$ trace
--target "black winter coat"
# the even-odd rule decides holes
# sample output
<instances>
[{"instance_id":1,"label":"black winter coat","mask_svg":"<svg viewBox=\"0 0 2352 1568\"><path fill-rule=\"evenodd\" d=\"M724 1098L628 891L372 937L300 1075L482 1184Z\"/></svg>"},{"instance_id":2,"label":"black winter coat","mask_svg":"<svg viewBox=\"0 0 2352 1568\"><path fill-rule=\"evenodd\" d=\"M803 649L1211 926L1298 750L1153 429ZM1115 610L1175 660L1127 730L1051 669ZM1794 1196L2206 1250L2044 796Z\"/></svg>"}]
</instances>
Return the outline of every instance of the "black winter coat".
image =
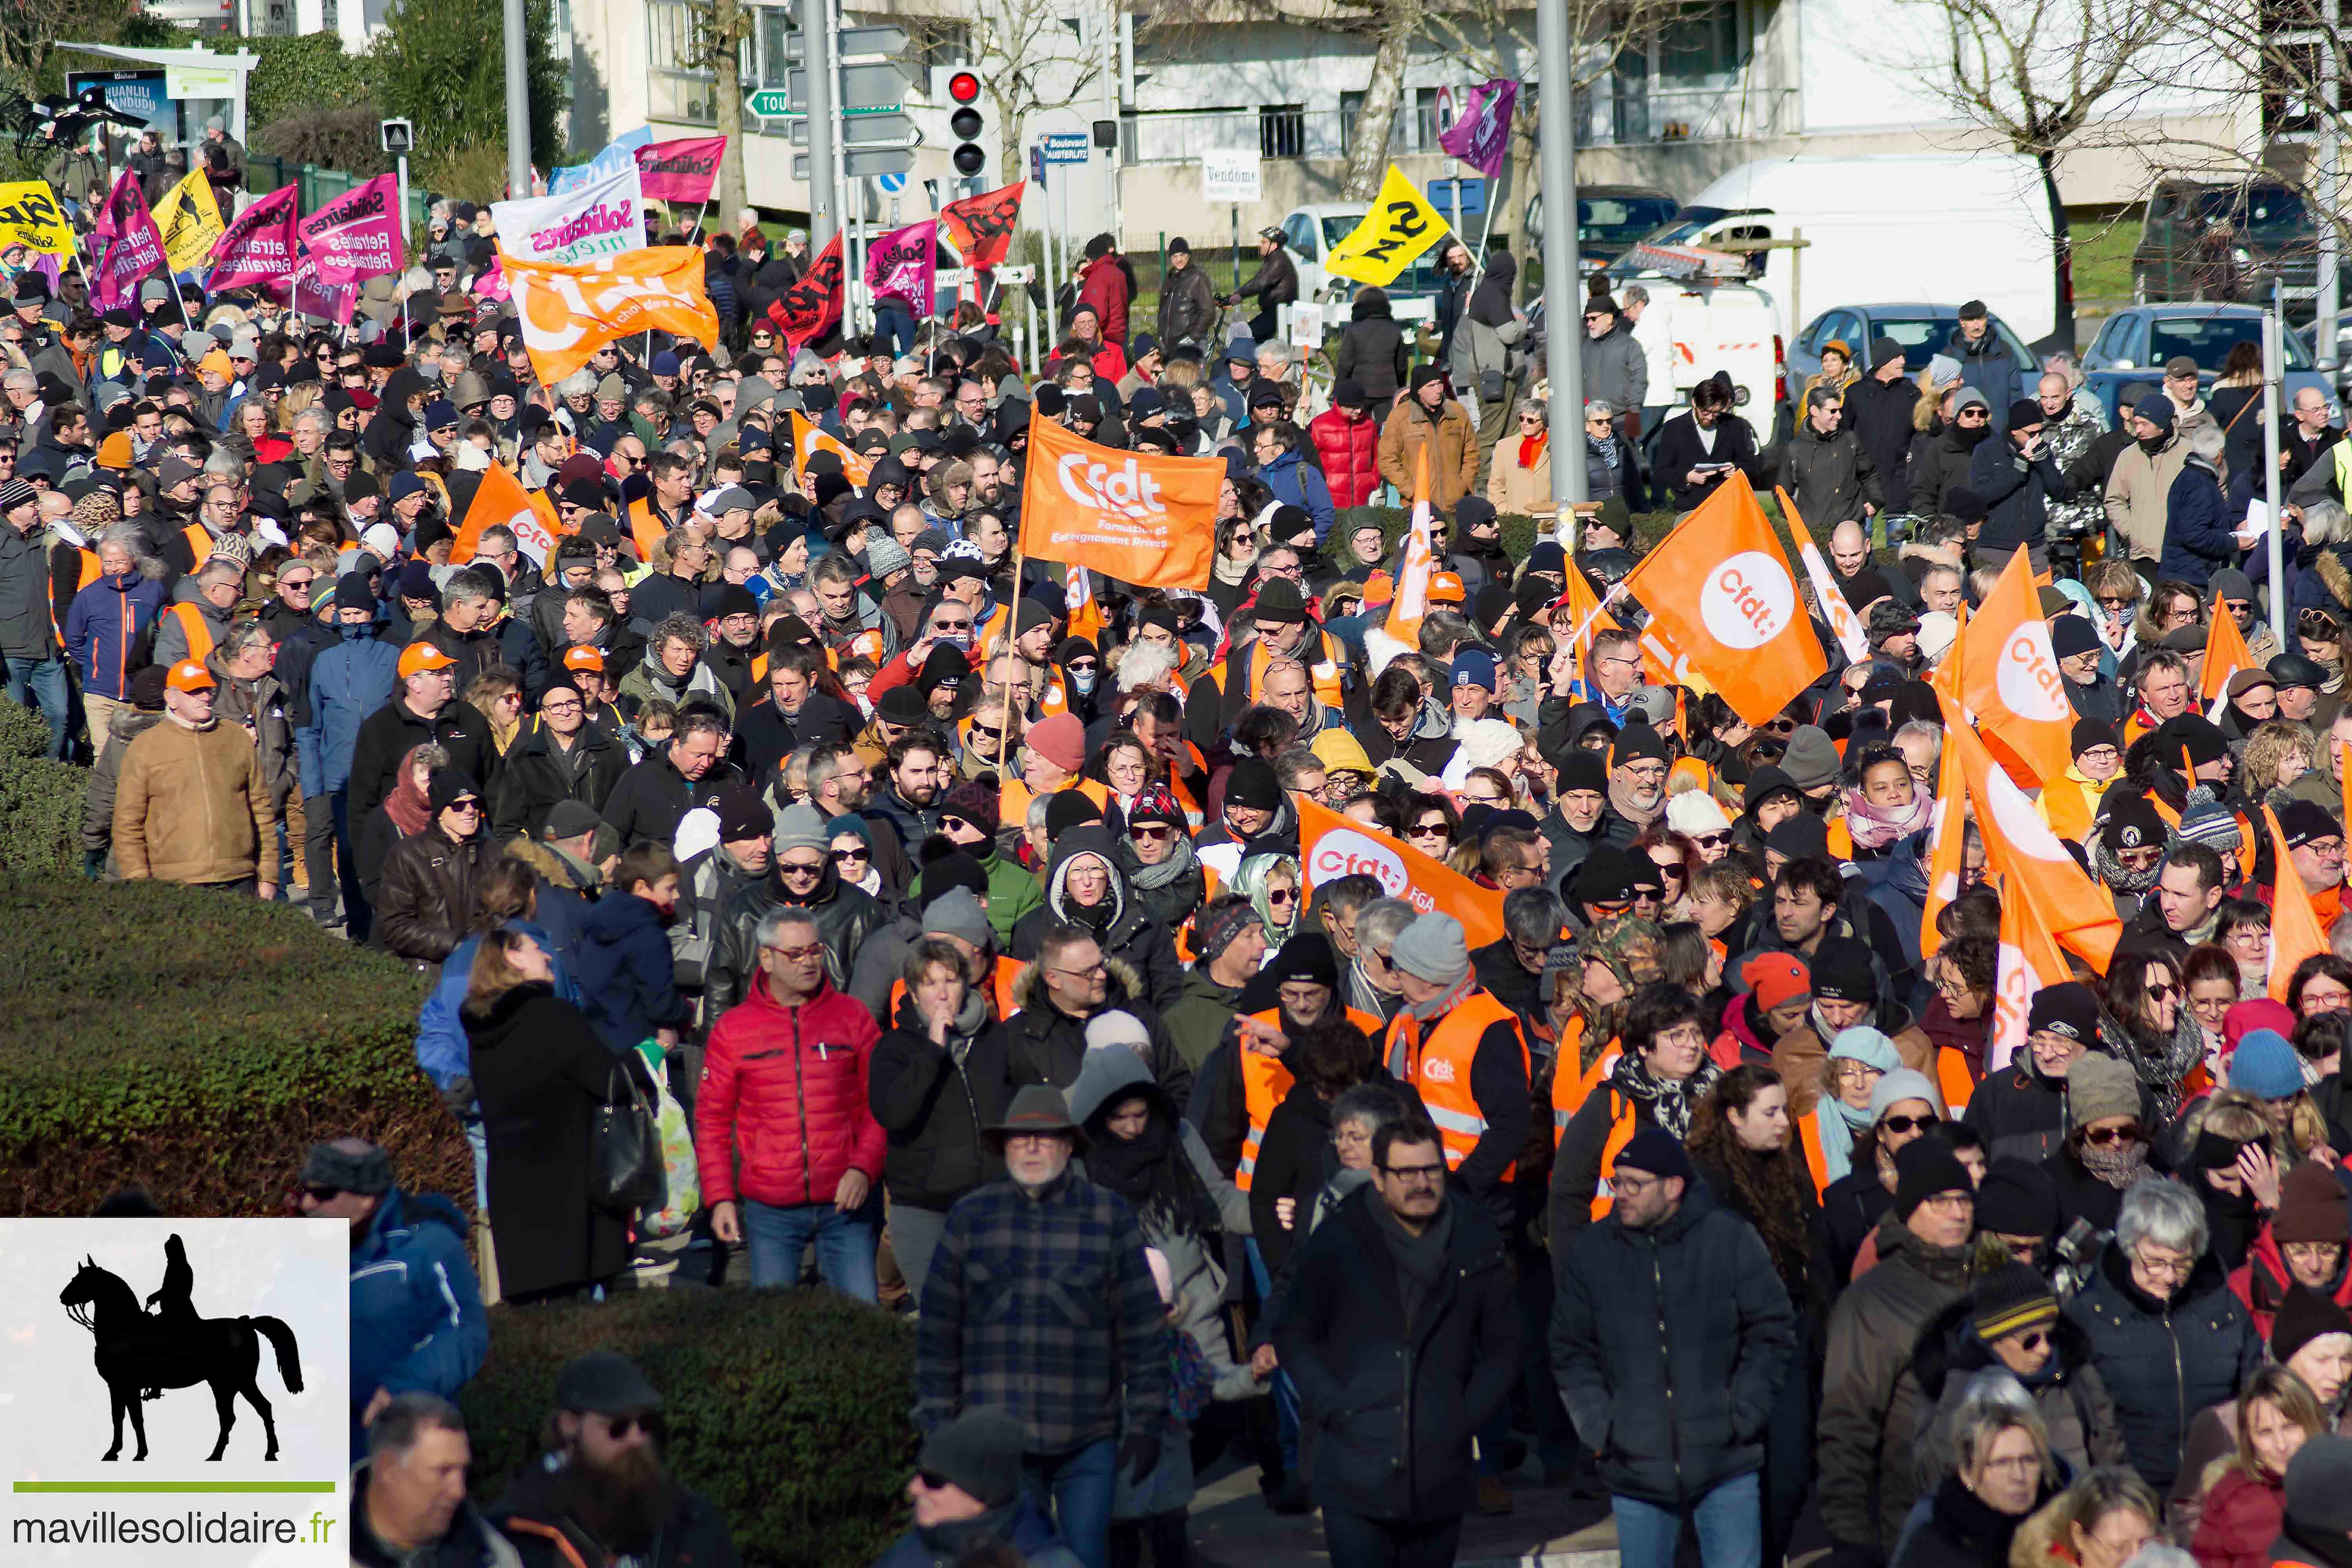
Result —
<instances>
[{"instance_id":1,"label":"black winter coat","mask_svg":"<svg viewBox=\"0 0 2352 1568\"><path fill-rule=\"evenodd\" d=\"M1520 1329L1503 1237L1479 1205L1450 1193L1446 1199L1453 1226L1444 1274L1409 1325L1392 1254L1370 1206L1383 1200L1369 1186L1350 1196L1300 1249L1288 1289L1273 1309L1272 1342L1299 1395L1302 1426L1314 1433L1307 1468L1311 1495L1320 1506L1387 1521L1435 1521L1466 1513L1474 1497L1471 1436L1506 1399L1519 1372Z\"/></svg>"},{"instance_id":2,"label":"black winter coat","mask_svg":"<svg viewBox=\"0 0 2352 1568\"><path fill-rule=\"evenodd\" d=\"M2264 1359L2264 1345L2210 1252L2200 1258L2190 1279L2169 1304L2157 1302L2131 1281L2129 1262L2118 1244L2109 1243L2084 1289L2063 1308L2066 1318L2089 1334L2093 1360L2116 1404L2131 1467L2160 1497L2168 1494L2179 1470L2189 1423L2200 1410L2232 1398Z\"/></svg>"},{"instance_id":3,"label":"black winter coat","mask_svg":"<svg viewBox=\"0 0 2352 1568\"><path fill-rule=\"evenodd\" d=\"M1863 521L1865 504L1884 505L1875 462L1854 434L1841 429L1824 437L1811 428L1810 420L1801 416L1800 426L1785 447L1779 481L1788 488L1809 528L1829 528L1843 521Z\"/></svg>"},{"instance_id":4,"label":"black winter coat","mask_svg":"<svg viewBox=\"0 0 2352 1568\"><path fill-rule=\"evenodd\" d=\"M982 1137L983 1129L1001 1121L1012 1098L1005 1070L1006 1026L992 1020L974 1036L937 1045L929 1037L910 994L902 1001L898 1025L882 1035L869 1060L868 1094L871 1110L888 1136L882 1177L893 1204L943 1212L968 1192L1003 1176L1003 1162Z\"/></svg>"},{"instance_id":5,"label":"black winter coat","mask_svg":"<svg viewBox=\"0 0 2352 1568\"><path fill-rule=\"evenodd\" d=\"M715 807L718 798L741 776L724 759L715 761L699 780L688 781L672 763L670 748L666 745L625 772L609 793L602 815L620 837L623 849L649 841L667 846L673 841L679 823L688 811L700 807Z\"/></svg>"},{"instance_id":6,"label":"black winter coat","mask_svg":"<svg viewBox=\"0 0 2352 1568\"><path fill-rule=\"evenodd\" d=\"M584 1015L541 983L526 983L498 998L485 1015L464 1009L473 1079L487 1129L491 1221L502 1290L509 1298L586 1284L615 1275L627 1264L625 1217L594 1206L589 1196L590 1133L596 1108L624 1092L616 1074L629 1069L600 1043Z\"/></svg>"},{"instance_id":7,"label":"black winter coat","mask_svg":"<svg viewBox=\"0 0 2352 1568\"><path fill-rule=\"evenodd\" d=\"M828 975L835 988L845 991L858 948L871 933L887 922L887 914L877 901L859 889L843 884L829 858L814 891L806 900L789 899L775 870L737 892L723 907L705 974L705 1017L715 1019L741 999L751 977L758 973L756 928L769 910L789 903L800 906L813 918L825 947Z\"/></svg>"},{"instance_id":8,"label":"black winter coat","mask_svg":"<svg viewBox=\"0 0 2352 1568\"><path fill-rule=\"evenodd\" d=\"M1726 475L1695 487L1686 480L1689 470L1705 464L1729 463L1748 473L1752 484L1759 467L1759 450L1753 428L1740 416L1727 412L1716 422L1712 451L1701 443L1695 417L1686 414L1668 417L1660 427L1654 450L1654 474L1664 483L1671 507L1678 512L1692 510L1715 492Z\"/></svg>"},{"instance_id":9,"label":"black winter coat","mask_svg":"<svg viewBox=\"0 0 2352 1568\"><path fill-rule=\"evenodd\" d=\"M429 722L411 711L404 695L396 691L392 700L362 721L355 737L348 789L348 820L363 823L397 784L399 764L414 746L436 743L449 753L448 766L470 777L486 795L494 792L499 757L482 714L467 703L453 700Z\"/></svg>"},{"instance_id":10,"label":"black winter coat","mask_svg":"<svg viewBox=\"0 0 2352 1568\"><path fill-rule=\"evenodd\" d=\"M1086 1021L1068 1016L1048 999L1038 961L1031 960L1013 981L1013 998L1021 1010L1007 1020L1007 1080L1011 1089L1039 1083L1067 1092L1076 1080L1087 1053ZM1123 1011L1141 1021L1152 1043L1145 1061L1157 1083L1178 1107L1191 1104L1193 1072L1174 1045L1160 1012L1139 994L1143 984L1138 973L1121 960L1108 963L1106 999L1098 1013Z\"/></svg>"},{"instance_id":11,"label":"black winter coat","mask_svg":"<svg viewBox=\"0 0 2352 1568\"><path fill-rule=\"evenodd\" d=\"M1344 331L1334 360L1337 376L1356 378L1376 407L1391 400L1403 386L1409 367L1405 337L1395 321L1384 314L1353 320Z\"/></svg>"},{"instance_id":12,"label":"black winter coat","mask_svg":"<svg viewBox=\"0 0 2352 1568\"><path fill-rule=\"evenodd\" d=\"M1901 514L1914 510L1906 472L1909 444L1913 433L1912 417L1919 392L1915 383L1905 377L1885 384L1867 376L1848 387L1844 400L1844 428L1853 432L1874 468L1888 512Z\"/></svg>"},{"instance_id":13,"label":"black winter coat","mask_svg":"<svg viewBox=\"0 0 2352 1568\"><path fill-rule=\"evenodd\" d=\"M2027 1516L2004 1514L1985 1503L1954 1477L1947 1478L1934 1494L1927 1518L1913 1531L1889 1568L2007 1568L2012 1538ZM2047 1496L2047 1486L2034 1502L2037 1509Z\"/></svg>"},{"instance_id":14,"label":"black winter coat","mask_svg":"<svg viewBox=\"0 0 2352 1568\"><path fill-rule=\"evenodd\" d=\"M436 823L415 837L400 839L385 856L375 912L374 936L385 950L415 964L437 966L470 931L479 879L496 852L488 835L478 830L469 839L452 843Z\"/></svg>"},{"instance_id":15,"label":"black winter coat","mask_svg":"<svg viewBox=\"0 0 2352 1568\"><path fill-rule=\"evenodd\" d=\"M2029 461L2005 435L1984 439L1970 456L1966 482L1969 489L1985 502L1990 511L1978 542L1990 552L2043 543L2047 533L2049 506L2063 498L2066 481L2045 449L2042 456Z\"/></svg>"},{"instance_id":16,"label":"black winter coat","mask_svg":"<svg viewBox=\"0 0 2352 1568\"><path fill-rule=\"evenodd\" d=\"M1613 1214L1577 1235L1560 1261L1549 1344L1555 1377L1580 1436L1593 1448L1609 1492L1667 1507L1694 1503L1717 1484L1762 1468L1763 1433L1795 1341L1793 1310L1760 1237L1700 1183L1689 1185L1676 1213L1649 1230L1628 1229Z\"/></svg>"},{"instance_id":17,"label":"black winter coat","mask_svg":"<svg viewBox=\"0 0 2352 1568\"><path fill-rule=\"evenodd\" d=\"M604 806L629 766L626 750L595 725L584 723L574 741L578 768L567 768L556 756L554 737L542 726L518 739L503 762L493 816L493 835L501 842L520 836L538 839L554 805L564 800L578 800L603 815Z\"/></svg>"}]
</instances>

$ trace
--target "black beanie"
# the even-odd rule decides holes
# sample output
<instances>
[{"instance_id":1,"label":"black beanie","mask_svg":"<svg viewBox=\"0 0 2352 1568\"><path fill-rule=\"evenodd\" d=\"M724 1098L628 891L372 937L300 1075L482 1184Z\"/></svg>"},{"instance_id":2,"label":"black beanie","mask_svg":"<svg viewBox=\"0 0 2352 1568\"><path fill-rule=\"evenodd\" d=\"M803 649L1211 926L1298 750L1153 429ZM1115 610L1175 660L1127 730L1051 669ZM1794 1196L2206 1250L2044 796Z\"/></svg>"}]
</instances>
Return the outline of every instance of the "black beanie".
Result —
<instances>
[{"instance_id":1,"label":"black beanie","mask_svg":"<svg viewBox=\"0 0 2352 1568\"><path fill-rule=\"evenodd\" d=\"M1259 758L1250 757L1236 763L1226 779L1223 795L1224 805L1272 811L1278 810L1283 800L1278 774L1273 765Z\"/></svg>"},{"instance_id":2,"label":"black beanie","mask_svg":"<svg viewBox=\"0 0 2352 1568\"><path fill-rule=\"evenodd\" d=\"M2352 1334L2352 1315L2328 1297L2298 1283L2287 1289L2274 1318L2270 1339L2271 1354L2282 1365L2299 1350L2315 1339L2329 1333Z\"/></svg>"},{"instance_id":3,"label":"black beanie","mask_svg":"<svg viewBox=\"0 0 2352 1568\"><path fill-rule=\"evenodd\" d=\"M1571 750L1559 759L1558 769L1558 788L1559 792L1588 791L1605 794L1607 787L1607 768L1600 753L1580 748Z\"/></svg>"},{"instance_id":4,"label":"black beanie","mask_svg":"<svg viewBox=\"0 0 2352 1568\"><path fill-rule=\"evenodd\" d=\"M1071 828L1091 823L1099 823L1102 819L1101 809L1087 795L1076 788L1055 792L1049 800L1045 820L1050 841Z\"/></svg>"},{"instance_id":5,"label":"black beanie","mask_svg":"<svg viewBox=\"0 0 2352 1568\"><path fill-rule=\"evenodd\" d=\"M480 788L470 775L459 769L445 767L433 773L428 782L427 796L431 808L437 814L461 798L471 796L478 801L481 796Z\"/></svg>"},{"instance_id":6,"label":"black beanie","mask_svg":"<svg viewBox=\"0 0 2352 1568\"><path fill-rule=\"evenodd\" d=\"M1816 999L1877 1003L1878 988L1870 949L1860 940L1825 934L1817 947L1809 964L1812 993Z\"/></svg>"},{"instance_id":7,"label":"black beanie","mask_svg":"<svg viewBox=\"0 0 2352 1568\"><path fill-rule=\"evenodd\" d=\"M2070 755L2078 756L2089 750L2104 745L2122 751L2122 743L2112 724L2092 718L2084 718L2077 721L2073 728L2070 743Z\"/></svg>"},{"instance_id":8,"label":"black beanie","mask_svg":"<svg viewBox=\"0 0 2352 1568\"><path fill-rule=\"evenodd\" d=\"M1918 1139L1904 1146L1895 1155L1897 1183L1894 1210L1898 1219L1906 1221L1923 1201L1936 1194L1955 1191L1973 1193L1973 1184L1968 1170L1940 1141Z\"/></svg>"},{"instance_id":9,"label":"black beanie","mask_svg":"<svg viewBox=\"0 0 2352 1568\"><path fill-rule=\"evenodd\" d=\"M344 574L338 579L333 599L338 610L347 607L363 607L373 611L377 602L370 584L368 572L352 571Z\"/></svg>"},{"instance_id":10,"label":"black beanie","mask_svg":"<svg viewBox=\"0 0 2352 1568\"><path fill-rule=\"evenodd\" d=\"M947 891L959 887L967 889L985 903L990 892L987 874L975 858L959 847L935 857L929 857L918 876L919 901L926 906Z\"/></svg>"},{"instance_id":11,"label":"black beanie","mask_svg":"<svg viewBox=\"0 0 2352 1568\"><path fill-rule=\"evenodd\" d=\"M2006 424L2011 430L2038 426L2047 424L2048 417L2037 402L2032 399L2019 399L2011 404L2008 411Z\"/></svg>"},{"instance_id":12,"label":"black beanie","mask_svg":"<svg viewBox=\"0 0 2352 1568\"><path fill-rule=\"evenodd\" d=\"M2048 1238L2055 1229L2059 1215L2057 1193L2053 1179L2040 1164L2016 1157L2008 1155L1991 1162L1977 1196L1977 1221L1979 1230L2003 1235Z\"/></svg>"},{"instance_id":13,"label":"black beanie","mask_svg":"<svg viewBox=\"0 0 2352 1568\"><path fill-rule=\"evenodd\" d=\"M1696 1180L1696 1173L1682 1142L1654 1123L1636 1131L1617 1155L1616 1166L1640 1171L1659 1178L1680 1177L1687 1184Z\"/></svg>"},{"instance_id":14,"label":"black beanie","mask_svg":"<svg viewBox=\"0 0 2352 1568\"><path fill-rule=\"evenodd\" d=\"M1636 871L1632 856L1619 846L1605 843L1594 845L1577 868L1571 884L1572 895L1577 901L1589 904L1605 904L1630 900L1633 894Z\"/></svg>"},{"instance_id":15,"label":"black beanie","mask_svg":"<svg viewBox=\"0 0 2352 1568\"><path fill-rule=\"evenodd\" d=\"M1280 948L1262 973L1271 976L1276 984L1297 983L1318 984L1336 989L1339 976L1335 953L1328 938L1319 932L1309 931L1294 936Z\"/></svg>"},{"instance_id":16,"label":"black beanie","mask_svg":"<svg viewBox=\"0 0 2352 1568\"><path fill-rule=\"evenodd\" d=\"M2048 622L2054 657L2063 658L2098 650L2101 646L2096 631L2084 616L2069 613L2052 616Z\"/></svg>"}]
</instances>

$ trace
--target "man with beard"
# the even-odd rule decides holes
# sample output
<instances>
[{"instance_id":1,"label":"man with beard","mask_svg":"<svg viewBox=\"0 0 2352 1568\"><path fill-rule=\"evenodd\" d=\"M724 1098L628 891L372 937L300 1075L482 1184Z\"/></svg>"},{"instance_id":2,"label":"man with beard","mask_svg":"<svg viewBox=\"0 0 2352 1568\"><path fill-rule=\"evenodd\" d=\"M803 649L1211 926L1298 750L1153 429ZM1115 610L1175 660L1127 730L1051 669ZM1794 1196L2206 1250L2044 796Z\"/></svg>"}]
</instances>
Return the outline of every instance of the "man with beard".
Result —
<instances>
[{"instance_id":1,"label":"man with beard","mask_svg":"<svg viewBox=\"0 0 2352 1568\"><path fill-rule=\"evenodd\" d=\"M948 756L939 738L930 729L916 729L891 743L883 762L887 784L862 807L860 814L871 819L877 816L890 824L903 844L919 845L935 830L934 806L942 783L942 764Z\"/></svg>"},{"instance_id":2,"label":"man with beard","mask_svg":"<svg viewBox=\"0 0 2352 1568\"><path fill-rule=\"evenodd\" d=\"M1921 622L1908 608L1890 598L1872 605L1867 620L1867 636L1871 653L1875 660L1895 665L1906 676L1916 674L1925 666L1917 647Z\"/></svg>"},{"instance_id":3,"label":"man with beard","mask_svg":"<svg viewBox=\"0 0 2352 1568\"><path fill-rule=\"evenodd\" d=\"M1670 759L1664 741L1646 723L1629 723L1612 743L1609 760L1608 802L1599 832L1601 841L1622 845L1631 844L1663 816Z\"/></svg>"},{"instance_id":4,"label":"man with beard","mask_svg":"<svg viewBox=\"0 0 2352 1568\"><path fill-rule=\"evenodd\" d=\"M879 1559L876 1568L939 1568L969 1560L1003 1561L1008 1550L1031 1568L1084 1568L1034 1499L1022 1486L1024 1425L1018 1418L994 1410L975 1408L941 1426L926 1440L906 1492L912 1505L913 1529Z\"/></svg>"},{"instance_id":5,"label":"man with beard","mask_svg":"<svg viewBox=\"0 0 2352 1568\"><path fill-rule=\"evenodd\" d=\"M610 1563L625 1555L642 1568L725 1568L741 1563L726 1522L713 1503L672 1480L661 1458L663 1396L632 1361L615 1352L599 1350L574 1359L558 1373L551 1427L556 1445L536 1461L525 1464L488 1513L514 1543L525 1568L566 1568L570 1563Z\"/></svg>"}]
</instances>

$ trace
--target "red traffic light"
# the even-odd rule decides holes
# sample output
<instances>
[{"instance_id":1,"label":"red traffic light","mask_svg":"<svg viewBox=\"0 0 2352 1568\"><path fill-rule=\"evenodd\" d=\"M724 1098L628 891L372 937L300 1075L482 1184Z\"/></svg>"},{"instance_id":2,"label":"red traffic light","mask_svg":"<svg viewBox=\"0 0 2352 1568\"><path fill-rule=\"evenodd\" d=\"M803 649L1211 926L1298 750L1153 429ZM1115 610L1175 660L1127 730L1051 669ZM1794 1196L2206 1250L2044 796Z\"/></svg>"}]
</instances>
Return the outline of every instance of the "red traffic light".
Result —
<instances>
[{"instance_id":1,"label":"red traffic light","mask_svg":"<svg viewBox=\"0 0 2352 1568\"><path fill-rule=\"evenodd\" d=\"M958 71L951 76L948 83L948 90L950 97L957 104L971 103L980 95L981 85L976 75L969 71Z\"/></svg>"}]
</instances>

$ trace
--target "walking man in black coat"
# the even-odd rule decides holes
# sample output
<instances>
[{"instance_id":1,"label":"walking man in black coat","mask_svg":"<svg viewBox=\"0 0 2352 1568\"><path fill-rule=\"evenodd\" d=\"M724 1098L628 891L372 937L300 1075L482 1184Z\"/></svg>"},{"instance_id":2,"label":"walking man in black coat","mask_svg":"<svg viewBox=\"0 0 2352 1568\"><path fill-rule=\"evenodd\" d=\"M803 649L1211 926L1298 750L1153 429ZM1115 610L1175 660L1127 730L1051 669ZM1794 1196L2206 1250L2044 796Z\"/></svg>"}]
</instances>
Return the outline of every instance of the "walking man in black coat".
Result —
<instances>
[{"instance_id":1,"label":"walking man in black coat","mask_svg":"<svg viewBox=\"0 0 2352 1568\"><path fill-rule=\"evenodd\" d=\"M1298 1388L1303 1429L1314 1437L1305 1458L1311 1495L1321 1507L1332 1568L1443 1568L1454 1561L1464 1517L1474 1497L1471 1437L1501 1404L1519 1373L1519 1327L1502 1236L1480 1202L1448 1189L1446 1163L1437 1127L1412 1114L1381 1127L1372 1137L1373 1185L1349 1197L1298 1252L1292 1285L1273 1309L1272 1338L1280 1363Z\"/></svg>"},{"instance_id":2,"label":"walking man in black coat","mask_svg":"<svg viewBox=\"0 0 2352 1568\"><path fill-rule=\"evenodd\" d=\"M1623 1568L1671 1568L1685 1520L1696 1529L1704 1568L1759 1568L1762 1542L1759 1474L1763 1465L1763 1436L1780 1379L1795 1343L1791 1308L1759 1236L1699 1182L1681 1142L1652 1125L1635 1133L1616 1158L1612 1213L1574 1237L1561 1260L1550 1341L1555 1374L1580 1436L1595 1452L1610 1492Z\"/></svg>"}]
</instances>

